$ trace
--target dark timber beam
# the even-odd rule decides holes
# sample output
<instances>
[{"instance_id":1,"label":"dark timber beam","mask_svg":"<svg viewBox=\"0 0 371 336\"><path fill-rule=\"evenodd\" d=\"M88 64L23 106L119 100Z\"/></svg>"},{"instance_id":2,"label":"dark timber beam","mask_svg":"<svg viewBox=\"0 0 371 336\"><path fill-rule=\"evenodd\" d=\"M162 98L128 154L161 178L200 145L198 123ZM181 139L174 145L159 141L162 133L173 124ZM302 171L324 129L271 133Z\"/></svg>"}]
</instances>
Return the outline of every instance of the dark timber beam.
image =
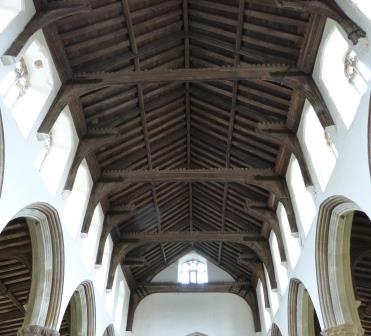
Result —
<instances>
[{"instance_id":1,"label":"dark timber beam","mask_svg":"<svg viewBox=\"0 0 371 336\"><path fill-rule=\"evenodd\" d=\"M226 232L222 233L218 231L193 231L191 232L187 231L183 232L173 231L156 233L136 232L125 233L124 237L120 241L123 243L162 243L185 242L233 242L243 244L250 241L258 241L262 240L262 236L260 234L244 232L239 232L235 233L231 232Z\"/></svg>"},{"instance_id":2,"label":"dark timber beam","mask_svg":"<svg viewBox=\"0 0 371 336\"><path fill-rule=\"evenodd\" d=\"M92 189L81 232L87 234L89 230L91 221L95 208L100 201L114 192L122 189L127 185L133 183L178 183L201 182L218 182L225 183L232 182L256 185L272 193L284 204L287 209L288 215L292 215L295 218L292 208L290 198L285 179L276 174L270 169L237 169L203 169L187 170L183 169L177 170L120 170L104 172L102 178L95 183ZM291 228L295 231L295 225Z\"/></svg>"},{"instance_id":3,"label":"dark timber beam","mask_svg":"<svg viewBox=\"0 0 371 336\"><path fill-rule=\"evenodd\" d=\"M34 33L50 24L67 17L79 14L91 12L91 7L88 0L59 0L61 1L49 2L45 10L37 12L31 19L22 32L18 36L9 48L4 55L7 56L17 57L18 55L29 39Z\"/></svg>"},{"instance_id":4,"label":"dark timber beam","mask_svg":"<svg viewBox=\"0 0 371 336\"><path fill-rule=\"evenodd\" d=\"M138 85L142 83L167 82L197 82L225 80L260 80L273 81L287 86L302 93L312 104L323 126L326 127L334 124L330 114L322 97L311 76L307 75L288 65L274 64L276 65L252 65L228 67L199 68L195 69L188 68L168 70L130 71L87 73L76 74L73 79L65 83L60 90L39 129L39 133L48 134L64 107L75 99L83 95L96 90L111 86L120 85Z\"/></svg>"},{"instance_id":5,"label":"dark timber beam","mask_svg":"<svg viewBox=\"0 0 371 336\"><path fill-rule=\"evenodd\" d=\"M96 129L90 131L84 138L80 140L74 159L71 165L64 189L72 191L78 169L82 161L90 154L101 147L113 142L119 138L119 134L115 130L107 129Z\"/></svg>"},{"instance_id":6,"label":"dark timber beam","mask_svg":"<svg viewBox=\"0 0 371 336\"><path fill-rule=\"evenodd\" d=\"M301 12L322 15L332 19L338 23L344 30L347 34L349 39L354 43L352 44L357 44L360 38L367 36L365 32L360 26L347 16L345 12L341 8L334 0L322 0L318 1L314 0L310 1L290 0L274 0L278 8L283 8Z\"/></svg>"},{"instance_id":7,"label":"dark timber beam","mask_svg":"<svg viewBox=\"0 0 371 336\"><path fill-rule=\"evenodd\" d=\"M107 288L108 290L112 289L115 271L117 267L125 258L128 253L137 247L147 244L156 244L182 242L227 242L239 244L247 247L256 253L258 258L263 262L267 269L269 276L272 288L277 288L276 278L275 277L272 256L270 252L269 244L258 234L254 234L245 232L233 233L222 233L219 231L197 231L199 232L194 231L190 232L172 232L150 233L143 232L127 233L114 248L112 255L107 283Z\"/></svg>"},{"instance_id":8,"label":"dark timber beam","mask_svg":"<svg viewBox=\"0 0 371 336\"><path fill-rule=\"evenodd\" d=\"M280 227L278 219L276 214L273 210L266 208L247 207L246 211L248 215L249 215L262 221L267 224L269 229L265 235L262 235L269 241L269 235L272 230L275 234L277 239L280 256L281 262L287 262L286 254Z\"/></svg>"}]
</instances>

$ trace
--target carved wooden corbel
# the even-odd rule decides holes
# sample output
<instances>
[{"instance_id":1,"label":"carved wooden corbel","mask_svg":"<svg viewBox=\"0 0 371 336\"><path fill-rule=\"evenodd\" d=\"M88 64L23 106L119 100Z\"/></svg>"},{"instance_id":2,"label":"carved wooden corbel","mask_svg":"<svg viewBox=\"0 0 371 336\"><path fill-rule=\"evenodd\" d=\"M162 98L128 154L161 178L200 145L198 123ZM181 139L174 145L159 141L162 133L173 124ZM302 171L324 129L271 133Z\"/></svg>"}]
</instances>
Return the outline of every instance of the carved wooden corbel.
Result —
<instances>
[{"instance_id":1,"label":"carved wooden corbel","mask_svg":"<svg viewBox=\"0 0 371 336\"><path fill-rule=\"evenodd\" d=\"M251 309L253 316L254 323L255 327L255 332L260 332L262 331L260 318L258 302L256 292L255 290L251 290L245 295L245 299L246 301L249 305Z\"/></svg>"}]
</instances>

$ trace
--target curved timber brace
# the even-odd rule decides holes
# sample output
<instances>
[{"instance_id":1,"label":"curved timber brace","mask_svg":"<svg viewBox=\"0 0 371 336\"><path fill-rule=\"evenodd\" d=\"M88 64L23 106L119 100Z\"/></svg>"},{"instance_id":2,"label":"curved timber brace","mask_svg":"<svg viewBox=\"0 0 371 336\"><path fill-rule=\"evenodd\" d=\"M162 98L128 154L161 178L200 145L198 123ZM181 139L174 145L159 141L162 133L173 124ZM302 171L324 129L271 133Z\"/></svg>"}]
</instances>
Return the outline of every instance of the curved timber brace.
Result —
<instances>
[{"instance_id":1,"label":"curved timber brace","mask_svg":"<svg viewBox=\"0 0 371 336\"><path fill-rule=\"evenodd\" d=\"M258 280L260 280L262 284L263 289L264 299L265 308L270 308L270 305L268 293L268 288L265 274L263 264L259 261L253 256L249 254L240 254L238 261L238 263L245 266L250 269L253 274L256 283L256 285Z\"/></svg>"},{"instance_id":2,"label":"curved timber brace","mask_svg":"<svg viewBox=\"0 0 371 336\"><path fill-rule=\"evenodd\" d=\"M265 122L259 122L256 132L263 135L267 138L270 138L274 143L280 144L284 146L297 158L302 174L304 182L307 187L313 185L313 183L301 147L296 134L286 127L283 123Z\"/></svg>"},{"instance_id":3,"label":"curved timber brace","mask_svg":"<svg viewBox=\"0 0 371 336\"><path fill-rule=\"evenodd\" d=\"M247 206L246 210L247 214L266 223L267 227L266 231L262 234L268 241L270 232L272 231L276 234L277 239L281 262L286 263L287 261L283 240L278 220L276 213L270 209L266 208L267 207L261 208L251 206L249 207L247 202Z\"/></svg>"},{"instance_id":4,"label":"curved timber brace","mask_svg":"<svg viewBox=\"0 0 371 336\"><path fill-rule=\"evenodd\" d=\"M101 232L98 248L96 259L96 265L101 265L103 257L104 249L106 241L109 235L115 227L123 222L130 217L135 213L135 209L126 208L128 209L122 209L122 211L108 211L104 219L102 233Z\"/></svg>"},{"instance_id":5,"label":"curved timber brace","mask_svg":"<svg viewBox=\"0 0 371 336\"><path fill-rule=\"evenodd\" d=\"M81 163L89 154L102 147L116 140L120 136L115 130L107 129L96 129L91 131L82 139L79 142L73 162L72 162L64 189L72 191L73 187L76 177L78 169Z\"/></svg>"},{"instance_id":6,"label":"curved timber brace","mask_svg":"<svg viewBox=\"0 0 371 336\"><path fill-rule=\"evenodd\" d=\"M320 91L319 90L311 75L299 74L291 74L288 72L285 76L281 77L277 76L272 76L271 81L281 85L285 85L293 90L297 91L305 97L310 102L314 109L320 121L323 128L325 129L326 127L335 125L334 121Z\"/></svg>"},{"instance_id":7,"label":"curved timber brace","mask_svg":"<svg viewBox=\"0 0 371 336\"><path fill-rule=\"evenodd\" d=\"M92 10L89 0L61 0L53 2L49 2L46 9L37 12L31 19L24 29L18 36L12 44L5 53L4 56L17 57L20 52L32 35L39 30L43 28L64 18L75 15L79 14L88 13Z\"/></svg>"},{"instance_id":8,"label":"curved timber brace","mask_svg":"<svg viewBox=\"0 0 371 336\"><path fill-rule=\"evenodd\" d=\"M82 230L82 234L87 234L89 230L91 221L95 208L99 202L114 192L123 189L126 184L135 183L154 183L171 182L175 183L192 182L201 182L205 181L214 182L233 182L256 185L272 193L285 207L289 220L291 231L295 233L298 232L296 224L295 215L290 196L285 179L275 173L270 169L245 169L222 169L170 170L140 170L136 171L126 170L104 171L102 179L94 183L90 196L83 223Z\"/></svg>"},{"instance_id":9,"label":"curved timber brace","mask_svg":"<svg viewBox=\"0 0 371 336\"><path fill-rule=\"evenodd\" d=\"M325 16L332 19L338 23L344 30L347 34L348 37L352 42L355 46L357 44L360 38L364 38L366 35L365 31L356 23L346 15L342 9L337 4L334 0L312 0L308 1L292 0L274 0L275 4L280 8L283 8L301 12L315 14Z\"/></svg>"}]
</instances>

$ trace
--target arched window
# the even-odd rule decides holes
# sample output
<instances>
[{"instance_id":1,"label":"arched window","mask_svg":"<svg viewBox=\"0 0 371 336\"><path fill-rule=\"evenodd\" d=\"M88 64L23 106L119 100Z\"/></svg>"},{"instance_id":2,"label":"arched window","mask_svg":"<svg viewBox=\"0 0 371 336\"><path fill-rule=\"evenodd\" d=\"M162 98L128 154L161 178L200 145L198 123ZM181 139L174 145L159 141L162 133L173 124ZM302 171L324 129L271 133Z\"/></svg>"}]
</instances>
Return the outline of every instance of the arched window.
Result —
<instances>
[{"instance_id":1,"label":"arched window","mask_svg":"<svg viewBox=\"0 0 371 336\"><path fill-rule=\"evenodd\" d=\"M179 268L178 281L182 284L203 284L208 282L207 266L206 263L195 259L191 259L180 264Z\"/></svg>"},{"instance_id":2,"label":"arched window","mask_svg":"<svg viewBox=\"0 0 371 336\"><path fill-rule=\"evenodd\" d=\"M49 135L45 140L43 148L39 156L37 165L41 176L51 194L55 195L57 191L69 160L76 149L78 140L70 112L68 106L67 106L58 118Z\"/></svg>"},{"instance_id":3,"label":"arched window","mask_svg":"<svg viewBox=\"0 0 371 336\"><path fill-rule=\"evenodd\" d=\"M303 231L304 237L306 237L309 231L313 221L315 215L316 209L311 193L307 189L305 185L297 159L292 155L289 165L286 176L288 186L293 203L293 205L298 223Z\"/></svg>"},{"instance_id":4,"label":"arched window","mask_svg":"<svg viewBox=\"0 0 371 336\"><path fill-rule=\"evenodd\" d=\"M361 97L365 93L367 86L358 68L358 62L357 57L352 50L347 37L343 35L342 29L338 25L334 25L324 42L322 56L321 68L320 72L321 80L325 86L340 118L348 130L353 120L360 102ZM361 1L366 3L367 1Z\"/></svg>"},{"instance_id":5,"label":"arched window","mask_svg":"<svg viewBox=\"0 0 371 336\"><path fill-rule=\"evenodd\" d=\"M68 228L69 232L74 239L77 235L81 229L82 221L88 201L90 193L93 183L86 160L83 160L78 169L74 185L73 186L72 192L68 195L63 212L63 216Z\"/></svg>"},{"instance_id":6,"label":"arched window","mask_svg":"<svg viewBox=\"0 0 371 336\"><path fill-rule=\"evenodd\" d=\"M287 287L288 283L288 279L287 268L281 262L277 238L274 232L272 231L270 235L269 240L274 266L276 277L278 284L279 292L281 296Z\"/></svg>"},{"instance_id":7,"label":"arched window","mask_svg":"<svg viewBox=\"0 0 371 336\"><path fill-rule=\"evenodd\" d=\"M264 293L263 286L261 280L258 280L257 286L256 288L258 304L260 316L260 320L262 321L263 333L264 335L265 333L264 332L268 331L272 323L271 316L269 312L269 308L266 308L267 305L266 305L264 297Z\"/></svg>"},{"instance_id":8,"label":"arched window","mask_svg":"<svg viewBox=\"0 0 371 336\"><path fill-rule=\"evenodd\" d=\"M0 7L0 33L6 29L7 27L12 21L19 13L22 10L23 0L1 0Z\"/></svg>"},{"instance_id":9,"label":"arched window","mask_svg":"<svg viewBox=\"0 0 371 336\"><path fill-rule=\"evenodd\" d=\"M276 211L279 222L280 228L284 238L283 239L286 253L291 269L295 268L297 262L301 253L301 250L299 238L291 233L288 217L285 208L280 202L277 207L277 211Z\"/></svg>"},{"instance_id":10,"label":"arched window","mask_svg":"<svg viewBox=\"0 0 371 336\"><path fill-rule=\"evenodd\" d=\"M311 104L306 100L302 116L301 124L299 130L299 134L302 133L299 137L302 147L310 158L309 162L316 175L316 177L323 192L326 187L336 163L337 155L336 149L331 140L329 133L324 130Z\"/></svg>"}]
</instances>

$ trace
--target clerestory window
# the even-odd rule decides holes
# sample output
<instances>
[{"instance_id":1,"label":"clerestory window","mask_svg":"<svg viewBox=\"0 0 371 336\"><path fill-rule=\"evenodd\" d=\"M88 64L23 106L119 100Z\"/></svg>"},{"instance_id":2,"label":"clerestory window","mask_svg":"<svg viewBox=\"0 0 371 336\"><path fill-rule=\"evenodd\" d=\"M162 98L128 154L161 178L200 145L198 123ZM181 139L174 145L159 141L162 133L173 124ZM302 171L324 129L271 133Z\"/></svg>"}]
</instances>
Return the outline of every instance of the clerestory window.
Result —
<instances>
[{"instance_id":1,"label":"clerestory window","mask_svg":"<svg viewBox=\"0 0 371 336\"><path fill-rule=\"evenodd\" d=\"M208 282L207 267L206 263L193 259L180 264L179 268L179 272L178 281L182 284L203 284Z\"/></svg>"}]
</instances>

